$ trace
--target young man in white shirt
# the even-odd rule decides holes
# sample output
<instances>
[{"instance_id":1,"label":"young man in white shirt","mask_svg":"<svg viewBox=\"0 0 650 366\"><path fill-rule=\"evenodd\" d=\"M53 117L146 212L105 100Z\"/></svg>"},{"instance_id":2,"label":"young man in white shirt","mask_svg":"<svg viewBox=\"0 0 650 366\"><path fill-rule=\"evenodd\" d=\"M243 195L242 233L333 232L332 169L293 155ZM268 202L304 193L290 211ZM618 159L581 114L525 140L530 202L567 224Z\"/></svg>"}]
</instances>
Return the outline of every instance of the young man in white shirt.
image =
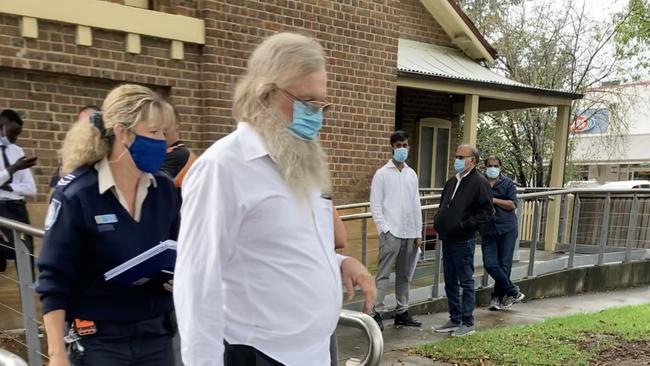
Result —
<instances>
[{"instance_id":1,"label":"young man in white shirt","mask_svg":"<svg viewBox=\"0 0 650 366\"><path fill-rule=\"evenodd\" d=\"M22 130L23 122L18 113L10 109L6 109L0 112L0 151L2 155L0 163L0 216L29 224L29 217L24 198L36 196L36 185L30 169L36 162L37 157L27 158L21 148L15 144ZM12 231L8 229L1 229L3 238L0 238L0 273L6 269L6 259L15 259L14 242ZM28 250L33 254L33 238L29 236L24 239ZM34 265L32 259L32 270Z\"/></svg>"},{"instance_id":2,"label":"young man in white shirt","mask_svg":"<svg viewBox=\"0 0 650 366\"><path fill-rule=\"evenodd\" d=\"M383 331L383 323L381 313L384 309L384 300L389 281L390 273L395 265L395 295L397 304L394 323L397 326L407 326L420 327L421 323L412 317L408 312L410 265L414 253L421 244L422 232L422 217L417 175L414 170L406 164L409 150L408 135L402 131L396 131L391 135L390 140L393 157L381 168L374 175L371 186L370 202L373 219L377 228L379 236L379 263L376 278L377 296L372 316Z\"/></svg>"},{"instance_id":3,"label":"young man in white shirt","mask_svg":"<svg viewBox=\"0 0 650 366\"><path fill-rule=\"evenodd\" d=\"M338 322L342 300L341 279L351 297L357 284L364 291L366 311L370 311L376 293L372 277L357 259L335 255L333 208L331 200L323 196L329 189L329 174L325 153L316 139L323 122L323 114L330 105L326 101L327 80L326 63L323 48L313 39L293 33L280 33L266 39L253 53L234 93L233 117L240 122L234 132L213 144L193 165L183 183L182 219L174 283L174 297L181 338L183 364L195 366L260 366L271 365L304 366L330 366L330 337Z\"/></svg>"}]
</instances>

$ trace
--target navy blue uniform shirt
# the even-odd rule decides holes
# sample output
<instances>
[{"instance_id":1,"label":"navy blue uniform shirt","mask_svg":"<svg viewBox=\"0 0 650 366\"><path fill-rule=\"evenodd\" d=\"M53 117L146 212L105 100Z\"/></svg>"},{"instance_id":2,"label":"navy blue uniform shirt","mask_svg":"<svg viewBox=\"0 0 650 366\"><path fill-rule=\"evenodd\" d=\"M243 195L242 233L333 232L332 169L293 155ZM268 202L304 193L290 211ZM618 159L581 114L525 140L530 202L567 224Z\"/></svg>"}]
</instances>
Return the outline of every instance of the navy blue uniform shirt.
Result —
<instances>
[{"instance_id":1,"label":"navy blue uniform shirt","mask_svg":"<svg viewBox=\"0 0 650 366\"><path fill-rule=\"evenodd\" d=\"M513 230L517 230L518 226L516 211L509 211L502 208L495 204L494 206L495 210L494 220L494 227L499 235L509 232ZM513 202L516 207L518 204L516 190L516 186L511 179L500 174L492 189L493 197L502 200L509 200Z\"/></svg>"},{"instance_id":2,"label":"navy blue uniform shirt","mask_svg":"<svg viewBox=\"0 0 650 366\"><path fill-rule=\"evenodd\" d=\"M120 203L111 189L100 194L97 170L91 166L77 169L60 181L53 195L48 213L42 250L38 262L40 273L37 290L41 296L44 314L57 309L65 310L68 321L77 318L96 321L115 322L125 322L149 319L166 314L173 310L172 294L159 286L122 286L105 282L103 273L168 239L176 239L178 234L179 218L175 189L171 180L165 174L159 173L154 174L141 208L140 222L136 221Z\"/></svg>"}]
</instances>

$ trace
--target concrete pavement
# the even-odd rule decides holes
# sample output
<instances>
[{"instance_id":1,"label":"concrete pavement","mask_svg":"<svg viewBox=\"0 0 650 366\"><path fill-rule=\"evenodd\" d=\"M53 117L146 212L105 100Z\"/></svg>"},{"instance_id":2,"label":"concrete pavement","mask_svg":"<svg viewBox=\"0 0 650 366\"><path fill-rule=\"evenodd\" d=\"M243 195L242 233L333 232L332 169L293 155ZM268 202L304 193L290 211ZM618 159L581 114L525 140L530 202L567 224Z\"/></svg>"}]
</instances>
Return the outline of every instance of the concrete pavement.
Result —
<instances>
[{"instance_id":1,"label":"concrete pavement","mask_svg":"<svg viewBox=\"0 0 650 366\"><path fill-rule=\"evenodd\" d=\"M650 286L608 292L590 293L581 295L535 300L514 305L511 310L494 312L483 308L478 308L475 313L477 330L502 326L528 324L541 321L547 318L587 312L595 312L612 307L650 303ZM447 313L432 314L416 316L423 324L422 328L395 328L392 324L392 318L384 321L386 328L383 333L384 339L384 354L381 366L396 366L447 365L424 358L408 355L405 350L421 344L437 342L447 338L448 334L435 334L431 329L432 325L442 324L449 318ZM340 365L345 365L345 361L352 357L361 357L365 351L362 335L358 332L348 329L340 329L338 336Z\"/></svg>"}]
</instances>

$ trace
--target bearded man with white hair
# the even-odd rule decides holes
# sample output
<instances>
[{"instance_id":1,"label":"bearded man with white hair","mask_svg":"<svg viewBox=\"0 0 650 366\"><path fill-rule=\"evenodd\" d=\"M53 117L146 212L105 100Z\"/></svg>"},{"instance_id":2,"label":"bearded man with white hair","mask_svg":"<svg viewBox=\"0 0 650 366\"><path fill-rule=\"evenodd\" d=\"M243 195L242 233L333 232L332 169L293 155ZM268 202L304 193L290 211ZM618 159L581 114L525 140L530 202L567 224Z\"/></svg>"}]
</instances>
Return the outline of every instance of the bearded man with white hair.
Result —
<instances>
[{"instance_id":1,"label":"bearded man with white hair","mask_svg":"<svg viewBox=\"0 0 650 366\"><path fill-rule=\"evenodd\" d=\"M354 293L354 286L359 286L365 293L365 311L370 312L376 292L373 279L358 260L338 255L334 252L332 201L326 195L331 188L326 155L316 139L323 122L323 114L330 105L326 102L327 76L323 49L314 39L293 33L280 33L266 39L253 53L235 91L233 113L238 125L234 132L212 145L194 164L183 183L182 222L175 273L174 296L182 343L183 363L192 366L219 365L257 365L319 366L330 365L329 342L337 323L342 301L341 280L345 284L349 297Z\"/></svg>"}]
</instances>

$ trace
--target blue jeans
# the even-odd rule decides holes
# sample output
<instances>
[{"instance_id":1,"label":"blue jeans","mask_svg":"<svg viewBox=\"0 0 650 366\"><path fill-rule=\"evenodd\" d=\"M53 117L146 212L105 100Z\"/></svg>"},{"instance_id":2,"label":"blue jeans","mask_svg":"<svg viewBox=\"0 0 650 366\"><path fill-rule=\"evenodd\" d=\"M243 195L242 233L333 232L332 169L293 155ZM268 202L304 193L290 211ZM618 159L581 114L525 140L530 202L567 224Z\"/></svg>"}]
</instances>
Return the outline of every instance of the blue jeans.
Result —
<instances>
[{"instance_id":1,"label":"blue jeans","mask_svg":"<svg viewBox=\"0 0 650 366\"><path fill-rule=\"evenodd\" d=\"M506 295L511 296L515 296L519 291L518 287L512 283L510 279L514 250L516 241L518 234L518 230L516 229L505 233L482 237L482 249L484 268L495 281L494 290L491 297L498 297L499 299Z\"/></svg>"},{"instance_id":2,"label":"blue jeans","mask_svg":"<svg viewBox=\"0 0 650 366\"><path fill-rule=\"evenodd\" d=\"M474 320L473 313L475 305L474 265L475 239L471 239L466 241L444 241L442 246L443 248L443 259L445 286L445 290L448 300L448 306L451 321L470 326L474 326ZM462 301L460 292L462 287Z\"/></svg>"}]
</instances>

